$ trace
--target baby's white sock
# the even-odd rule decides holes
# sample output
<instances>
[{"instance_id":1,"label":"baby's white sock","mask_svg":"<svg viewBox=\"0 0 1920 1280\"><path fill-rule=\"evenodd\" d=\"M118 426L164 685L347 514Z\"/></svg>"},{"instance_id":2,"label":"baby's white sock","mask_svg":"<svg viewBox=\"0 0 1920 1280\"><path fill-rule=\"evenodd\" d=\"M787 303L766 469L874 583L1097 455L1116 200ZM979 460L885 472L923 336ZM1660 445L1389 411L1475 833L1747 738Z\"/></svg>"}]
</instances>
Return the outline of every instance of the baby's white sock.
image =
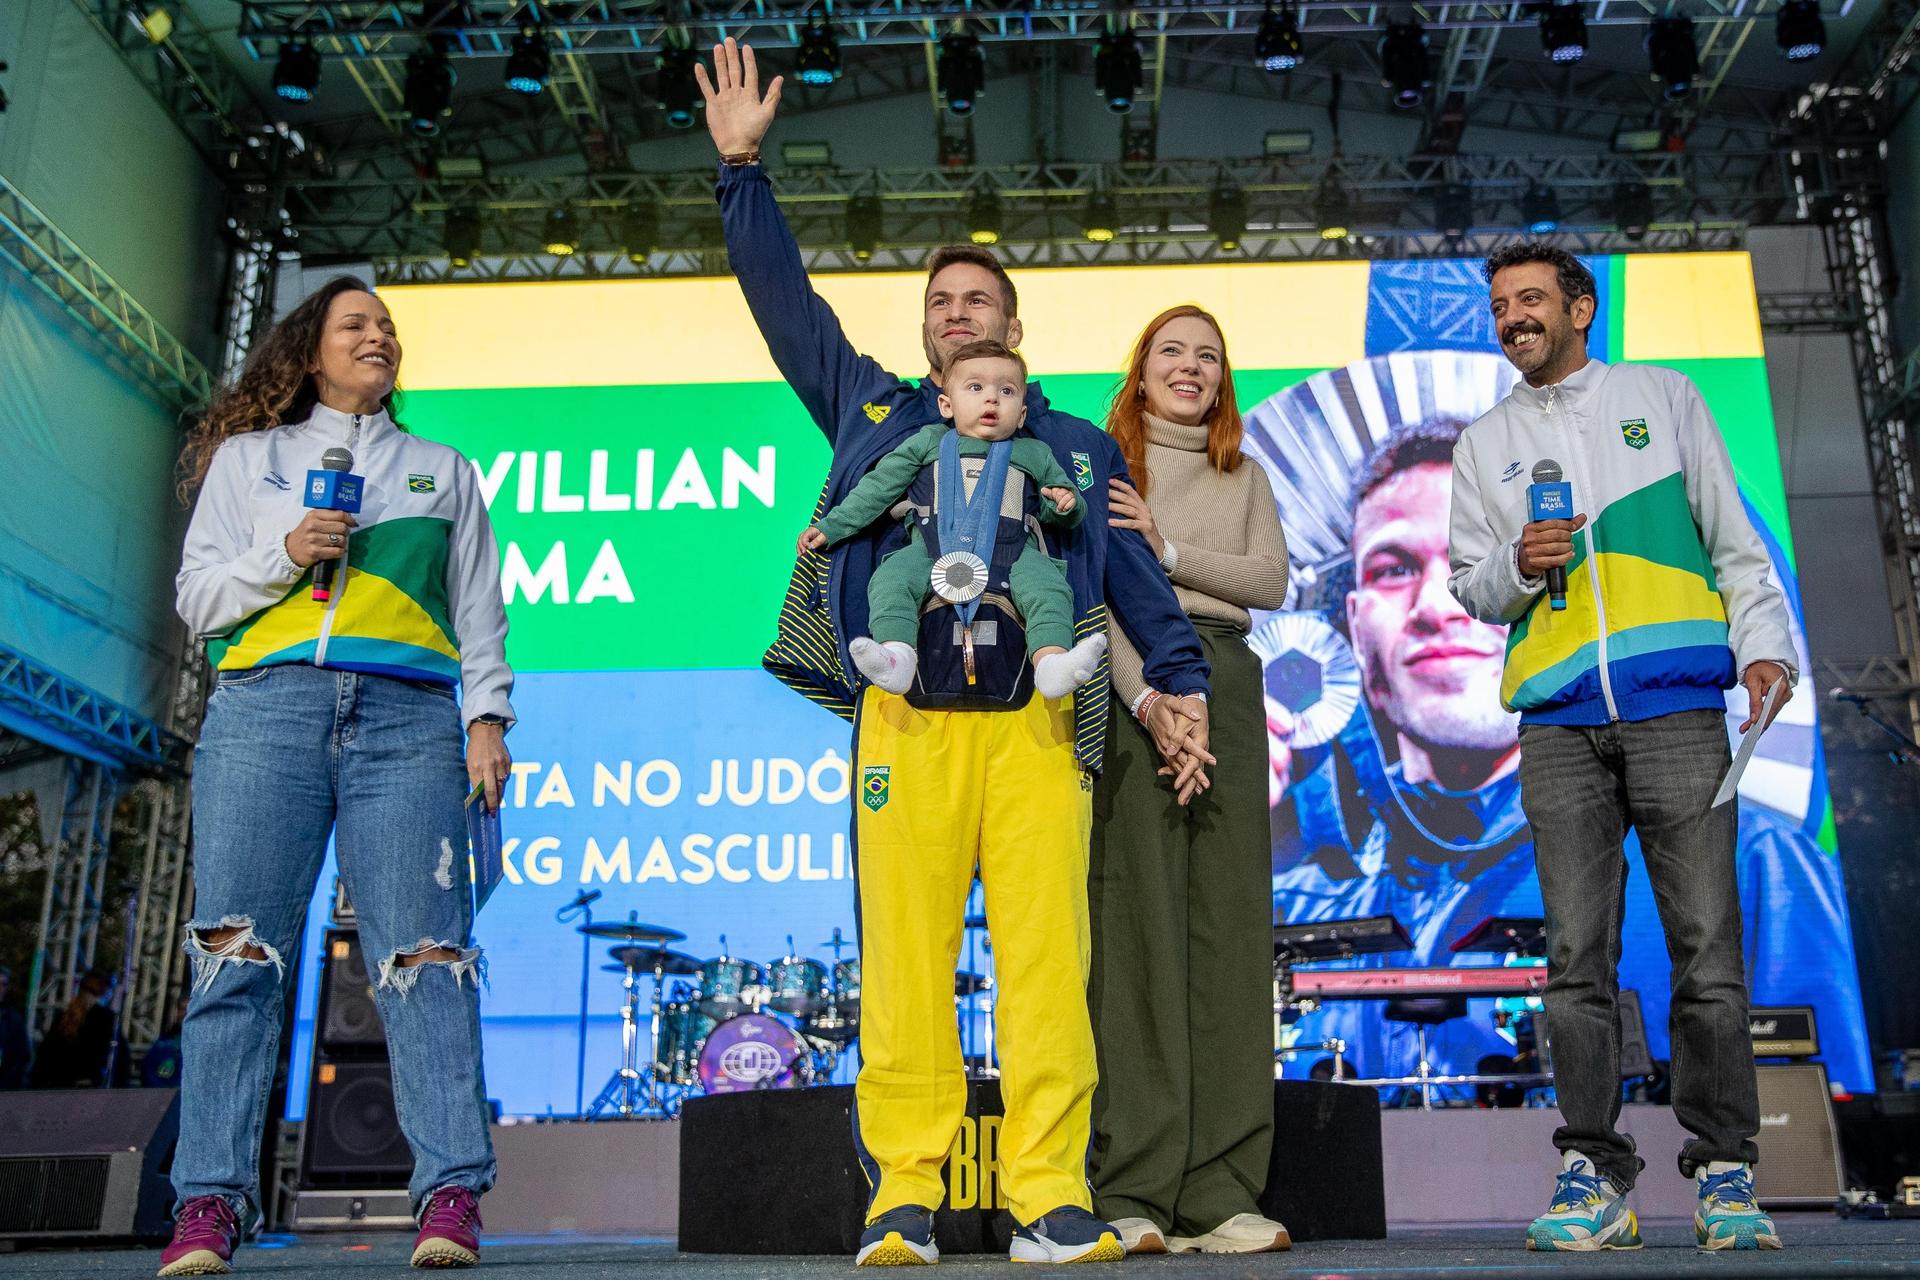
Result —
<instances>
[{"instance_id":1,"label":"baby's white sock","mask_svg":"<svg viewBox=\"0 0 1920 1280\"><path fill-rule=\"evenodd\" d=\"M890 693L903 694L911 688L917 669L917 654L912 646L899 642L878 642L868 637L858 637L849 642L850 653L857 669L877 686Z\"/></svg>"},{"instance_id":2,"label":"baby's white sock","mask_svg":"<svg viewBox=\"0 0 1920 1280\"><path fill-rule=\"evenodd\" d=\"M1096 672L1099 660L1108 647L1105 632L1095 632L1066 652L1043 657L1034 664L1034 686L1045 698L1060 699L1090 681Z\"/></svg>"}]
</instances>

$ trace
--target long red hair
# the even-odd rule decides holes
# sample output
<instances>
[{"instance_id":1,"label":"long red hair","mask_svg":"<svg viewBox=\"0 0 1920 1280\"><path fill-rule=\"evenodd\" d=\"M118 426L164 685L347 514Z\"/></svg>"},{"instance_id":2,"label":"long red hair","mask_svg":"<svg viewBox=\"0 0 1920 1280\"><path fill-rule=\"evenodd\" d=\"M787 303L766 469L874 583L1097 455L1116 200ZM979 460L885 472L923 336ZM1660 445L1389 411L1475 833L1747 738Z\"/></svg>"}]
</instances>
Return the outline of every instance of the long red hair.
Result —
<instances>
[{"instance_id":1,"label":"long red hair","mask_svg":"<svg viewBox=\"0 0 1920 1280\"><path fill-rule=\"evenodd\" d=\"M1163 311L1146 326L1135 343L1126 371L1109 408L1107 430L1121 448L1137 489L1144 498L1151 482L1145 459L1147 429L1143 371L1150 350L1161 329L1173 320L1190 317L1204 320L1219 335L1221 350L1221 379L1216 401L1205 423L1208 429L1207 456L1218 473L1234 472L1242 462L1243 421L1237 403L1232 370L1222 329L1215 316L1195 304L1182 304Z\"/></svg>"}]
</instances>

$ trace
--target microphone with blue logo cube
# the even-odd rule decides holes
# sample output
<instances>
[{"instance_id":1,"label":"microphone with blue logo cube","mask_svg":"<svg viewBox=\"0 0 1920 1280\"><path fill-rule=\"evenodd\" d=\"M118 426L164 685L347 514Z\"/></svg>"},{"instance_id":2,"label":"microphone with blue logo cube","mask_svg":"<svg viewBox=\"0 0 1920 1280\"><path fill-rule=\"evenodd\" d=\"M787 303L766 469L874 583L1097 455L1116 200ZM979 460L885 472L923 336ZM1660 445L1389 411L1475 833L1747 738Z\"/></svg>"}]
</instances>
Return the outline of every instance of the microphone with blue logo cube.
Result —
<instances>
[{"instance_id":1,"label":"microphone with blue logo cube","mask_svg":"<svg viewBox=\"0 0 1920 1280\"><path fill-rule=\"evenodd\" d=\"M1532 469L1528 495L1530 521L1571 520L1575 518L1571 485L1562 479L1563 473L1557 461L1542 458ZM1566 608L1566 566L1554 566L1546 569L1545 576L1551 610L1561 611Z\"/></svg>"},{"instance_id":2,"label":"microphone with blue logo cube","mask_svg":"<svg viewBox=\"0 0 1920 1280\"><path fill-rule=\"evenodd\" d=\"M348 449L337 447L324 451L320 469L308 471L303 502L307 508L356 513L360 512L364 482L363 477L350 473L354 458ZM339 560L321 560L316 563L311 598L318 603L331 601L334 580L345 559L344 554Z\"/></svg>"}]
</instances>

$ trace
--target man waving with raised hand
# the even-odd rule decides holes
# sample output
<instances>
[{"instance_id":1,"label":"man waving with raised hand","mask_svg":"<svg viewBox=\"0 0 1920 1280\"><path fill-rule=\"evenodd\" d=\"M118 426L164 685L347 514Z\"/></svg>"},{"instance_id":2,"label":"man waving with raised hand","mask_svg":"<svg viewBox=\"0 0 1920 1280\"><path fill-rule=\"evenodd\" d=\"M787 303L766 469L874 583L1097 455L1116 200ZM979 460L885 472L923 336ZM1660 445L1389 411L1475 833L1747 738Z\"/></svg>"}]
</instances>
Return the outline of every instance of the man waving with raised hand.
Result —
<instances>
[{"instance_id":1,"label":"man waving with raised hand","mask_svg":"<svg viewBox=\"0 0 1920 1280\"><path fill-rule=\"evenodd\" d=\"M778 679L854 723L856 862L863 950L863 1068L856 1086L855 1138L871 1190L858 1261L866 1266L936 1261L932 1217L943 1196L942 1168L966 1107L966 1084L951 1007L964 905L977 862L1000 968L999 1045L1006 1110L999 1150L1019 1261L1063 1262L1120 1258L1118 1233L1092 1215L1086 1167L1096 1063L1085 997L1090 933L1086 898L1091 775L1102 763L1109 691L1104 669L1067 704L1014 696L1001 710L930 708L855 680L847 640L868 633L867 584L881 556L902 544L900 525L884 520L797 566L765 664ZM758 157L781 95L778 77L762 93L752 50L728 39L697 72L721 163L717 191L732 269L775 363L834 450L818 513L840 502L875 461L940 417L941 372L954 351L985 338L1017 348L1022 336L1015 285L989 251L953 245L931 255L920 320L927 376L904 380L853 349L830 307L816 294ZM1107 479L1127 475L1118 447L1092 423L1051 408L1038 383L1028 383L1025 428L1054 453L1088 505L1088 518L1054 543L1073 594L1076 641L1106 628L1109 608L1144 658L1147 682L1170 695L1155 734L1187 783L1206 763L1207 663L1152 551L1138 531L1109 528Z\"/></svg>"}]
</instances>

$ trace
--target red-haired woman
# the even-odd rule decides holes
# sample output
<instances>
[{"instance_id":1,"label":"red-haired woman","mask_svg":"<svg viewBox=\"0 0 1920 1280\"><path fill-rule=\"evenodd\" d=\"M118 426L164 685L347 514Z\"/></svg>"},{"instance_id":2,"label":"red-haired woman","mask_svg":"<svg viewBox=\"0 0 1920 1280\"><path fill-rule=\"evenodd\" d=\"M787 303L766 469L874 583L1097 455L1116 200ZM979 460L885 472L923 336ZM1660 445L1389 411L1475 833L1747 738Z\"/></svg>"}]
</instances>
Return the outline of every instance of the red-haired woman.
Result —
<instances>
[{"instance_id":1,"label":"red-haired woman","mask_svg":"<svg viewBox=\"0 0 1920 1280\"><path fill-rule=\"evenodd\" d=\"M1158 776L1163 759L1156 745L1174 701L1145 686L1140 658L1117 628L1113 634L1114 717L1104 771L1095 788L1090 887L1094 939L1090 1002L1100 1064L1091 1166L1096 1212L1119 1228L1129 1251L1260 1252L1290 1247L1285 1227L1260 1215L1256 1202L1266 1182L1273 1134L1270 843L1261 667L1246 643L1251 609L1278 609L1287 591L1285 540L1266 473L1241 453L1242 426L1223 335L1212 315L1185 305L1157 315L1140 336L1107 421L1138 488L1114 480L1110 487L1111 523L1140 530L1157 553L1201 639L1214 676L1203 724L1218 762L1207 786L1180 786Z\"/></svg>"},{"instance_id":2,"label":"red-haired woman","mask_svg":"<svg viewBox=\"0 0 1920 1280\"><path fill-rule=\"evenodd\" d=\"M421 1228L411 1261L421 1268L477 1263L478 1198L494 1183L479 1029L480 953L472 944L463 800L469 785L483 786L491 808L511 767L503 737L512 719L497 545L472 467L456 450L404 433L390 415L402 350L388 309L357 279L333 280L276 325L187 441L184 490L198 493L176 586L178 613L206 645L218 677L195 754L193 788L195 918L185 929L194 982L184 1024L180 1137L170 1176L179 1202L173 1241L162 1255L160 1275L225 1274L245 1215L258 1204L257 1154L282 1014L284 973L332 835L391 1052L397 1117L415 1157L410 1197ZM359 516L303 507L307 474L341 448L364 481ZM329 599L310 589L320 563L339 566Z\"/></svg>"}]
</instances>

